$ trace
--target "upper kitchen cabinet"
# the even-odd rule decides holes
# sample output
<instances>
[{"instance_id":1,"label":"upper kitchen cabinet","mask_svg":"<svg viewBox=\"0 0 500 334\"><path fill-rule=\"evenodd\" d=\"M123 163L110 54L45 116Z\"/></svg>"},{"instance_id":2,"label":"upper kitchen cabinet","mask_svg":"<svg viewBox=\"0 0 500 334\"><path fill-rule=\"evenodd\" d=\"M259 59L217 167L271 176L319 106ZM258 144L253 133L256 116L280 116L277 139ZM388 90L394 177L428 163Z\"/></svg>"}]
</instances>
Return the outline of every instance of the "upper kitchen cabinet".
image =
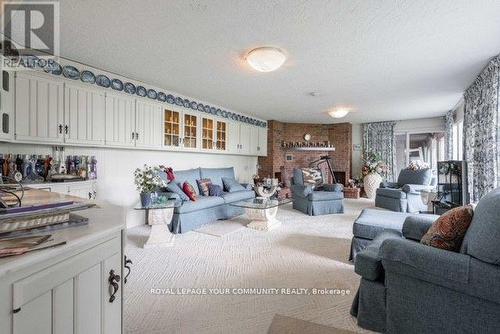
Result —
<instances>
[{"instance_id":1,"label":"upper kitchen cabinet","mask_svg":"<svg viewBox=\"0 0 500 334\"><path fill-rule=\"evenodd\" d=\"M9 140L13 139L14 127L14 84L14 73L3 70L2 72L2 80L0 92L0 140Z\"/></svg>"},{"instance_id":2,"label":"upper kitchen cabinet","mask_svg":"<svg viewBox=\"0 0 500 334\"><path fill-rule=\"evenodd\" d=\"M257 155L260 156L267 156L267 151L268 139L267 141L268 135L268 131L267 127L259 127L258 130L258 140Z\"/></svg>"},{"instance_id":3,"label":"upper kitchen cabinet","mask_svg":"<svg viewBox=\"0 0 500 334\"><path fill-rule=\"evenodd\" d=\"M164 130L163 143L164 147L172 149L181 149L181 140L182 136L181 135L182 127L181 123L182 117L182 112L175 110L165 109L163 113L164 113Z\"/></svg>"},{"instance_id":4,"label":"upper kitchen cabinet","mask_svg":"<svg viewBox=\"0 0 500 334\"><path fill-rule=\"evenodd\" d=\"M33 142L60 143L64 142L64 132L65 126L64 122L63 99L63 82L51 78L47 78L41 74L30 72L28 73L20 72L16 74L15 83L15 101L14 105L15 113L15 140L23 142Z\"/></svg>"},{"instance_id":5,"label":"upper kitchen cabinet","mask_svg":"<svg viewBox=\"0 0 500 334\"><path fill-rule=\"evenodd\" d=\"M153 103L139 99L136 102L136 106L135 139L136 147L149 148L162 148L162 132L163 128L162 123L162 113L163 107L157 103Z\"/></svg>"},{"instance_id":6,"label":"upper kitchen cabinet","mask_svg":"<svg viewBox=\"0 0 500 334\"><path fill-rule=\"evenodd\" d=\"M115 94L111 94L107 93L105 100L105 141L107 146L128 147L134 147L135 145L136 132L135 123L135 99L123 95Z\"/></svg>"},{"instance_id":7,"label":"upper kitchen cabinet","mask_svg":"<svg viewBox=\"0 0 500 334\"><path fill-rule=\"evenodd\" d=\"M76 84L70 84L66 83L64 87L64 99L65 103L64 114L64 130L65 142L74 144L101 145L105 145L105 95L103 91L99 90L88 89Z\"/></svg>"}]
</instances>

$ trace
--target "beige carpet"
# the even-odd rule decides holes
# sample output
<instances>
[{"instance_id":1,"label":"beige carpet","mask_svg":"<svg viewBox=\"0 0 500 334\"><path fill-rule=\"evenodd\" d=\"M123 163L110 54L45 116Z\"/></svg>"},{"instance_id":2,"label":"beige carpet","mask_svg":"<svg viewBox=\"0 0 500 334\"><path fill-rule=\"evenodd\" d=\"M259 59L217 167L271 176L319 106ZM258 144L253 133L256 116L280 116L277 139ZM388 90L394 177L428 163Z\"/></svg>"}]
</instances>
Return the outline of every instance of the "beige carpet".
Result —
<instances>
[{"instance_id":1,"label":"beige carpet","mask_svg":"<svg viewBox=\"0 0 500 334\"><path fill-rule=\"evenodd\" d=\"M146 226L128 230L127 256L133 260L132 273L125 288L124 320L126 333L250 333L266 333L272 329L273 320L278 315L305 321L331 328L363 333L349 313L350 306L359 282L359 277L354 273L352 264L347 261L352 230L352 223L363 207L373 206L369 200L345 200L346 214L310 217L292 209L290 204L281 208L277 216L284 224L279 228L269 232L262 232L244 228L221 237L192 232L177 236L173 248L141 249L149 231ZM313 288L321 289L330 295L313 293ZM240 224L246 222L243 216L234 220ZM241 288L255 288L245 291Z\"/></svg>"}]
</instances>

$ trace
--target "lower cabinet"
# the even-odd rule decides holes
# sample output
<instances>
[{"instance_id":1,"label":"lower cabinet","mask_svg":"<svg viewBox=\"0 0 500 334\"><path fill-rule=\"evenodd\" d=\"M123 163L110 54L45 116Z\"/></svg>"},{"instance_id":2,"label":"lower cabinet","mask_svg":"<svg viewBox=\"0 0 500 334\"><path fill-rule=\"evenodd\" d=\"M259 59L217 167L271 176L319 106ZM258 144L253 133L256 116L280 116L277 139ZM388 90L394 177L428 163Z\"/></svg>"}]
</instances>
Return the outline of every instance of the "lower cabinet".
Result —
<instances>
[{"instance_id":1,"label":"lower cabinet","mask_svg":"<svg viewBox=\"0 0 500 334\"><path fill-rule=\"evenodd\" d=\"M88 181L81 181L62 183L49 183L31 184L27 185L28 187L35 188L52 192L84 198L84 199L95 200L97 196L96 187L96 180L90 180Z\"/></svg>"},{"instance_id":2,"label":"lower cabinet","mask_svg":"<svg viewBox=\"0 0 500 334\"><path fill-rule=\"evenodd\" d=\"M117 233L116 237L96 245L74 256L13 282L12 286L12 333L19 334L35 333L40 334L65 334L69 333L88 334L100 333L111 334L122 332L122 249L121 234Z\"/></svg>"}]
</instances>

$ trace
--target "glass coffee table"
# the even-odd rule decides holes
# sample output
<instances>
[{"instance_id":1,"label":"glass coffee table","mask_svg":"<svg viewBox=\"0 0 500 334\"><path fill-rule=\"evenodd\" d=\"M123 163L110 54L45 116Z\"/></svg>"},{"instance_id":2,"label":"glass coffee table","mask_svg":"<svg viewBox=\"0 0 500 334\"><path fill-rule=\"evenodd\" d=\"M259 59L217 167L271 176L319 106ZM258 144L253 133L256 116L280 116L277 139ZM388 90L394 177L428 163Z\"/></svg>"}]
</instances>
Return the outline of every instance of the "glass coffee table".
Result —
<instances>
[{"instance_id":1,"label":"glass coffee table","mask_svg":"<svg viewBox=\"0 0 500 334\"><path fill-rule=\"evenodd\" d=\"M278 207L292 202L292 199L285 199L279 200L275 199L253 198L229 204L236 207L244 208L250 222L246 225L249 228L262 231L268 231L280 226L281 222L276 219L276 216L278 211Z\"/></svg>"}]
</instances>

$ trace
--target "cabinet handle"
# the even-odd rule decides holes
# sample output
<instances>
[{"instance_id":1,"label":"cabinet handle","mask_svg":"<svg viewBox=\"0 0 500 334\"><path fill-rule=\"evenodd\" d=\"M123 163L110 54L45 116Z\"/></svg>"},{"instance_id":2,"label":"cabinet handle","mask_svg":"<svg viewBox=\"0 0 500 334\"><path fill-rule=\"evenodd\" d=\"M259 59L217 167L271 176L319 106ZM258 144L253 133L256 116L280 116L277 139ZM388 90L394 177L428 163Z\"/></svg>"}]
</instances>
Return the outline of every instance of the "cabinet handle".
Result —
<instances>
[{"instance_id":1,"label":"cabinet handle","mask_svg":"<svg viewBox=\"0 0 500 334\"><path fill-rule=\"evenodd\" d=\"M89 191L88 196L89 200L92 199L92 193L90 192Z\"/></svg>"},{"instance_id":2,"label":"cabinet handle","mask_svg":"<svg viewBox=\"0 0 500 334\"><path fill-rule=\"evenodd\" d=\"M130 259L129 260L125 254L124 259L124 269L125 267L128 271L124 278L124 284L128 283L127 282L128 276L129 276L131 272L131 268L130 268L129 264L133 264L133 263Z\"/></svg>"},{"instance_id":3,"label":"cabinet handle","mask_svg":"<svg viewBox=\"0 0 500 334\"><path fill-rule=\"evenodd\" d=\"M20 306L19 308L13 310L12 312L15 314L20 312L21 310Z\"/></svg>"},{"instance_id":4,"label":"cabinet handle","mask_svg":"<svg viewBox=\"0 0 500 334\"><path fill-rule=\"evenodd\" d=\"M65 134L68 134L69 130L69 126L67 125L65 125L64 130L65 130Z\"/></svg>"},{"instance_id":5,"label":"cabinet handle","mask_svg":"<svg viewBox=\"0 0 500 334\"><path fill-rule=\"evenodd\" d=\"M135 139L138 140L139 139L139 135L136 131L135 133Z\"/></svg>"},{"instance_id":6,"label":"cabinet handle","mask_svg":"<svg viewBox=\"0 0 500 334\"><path fill-rule=\"evenodd\" d=\"M131 140L134 140L135 139L135 135L133 131L131 134Z\"/></svg>"},{"instance_id":7,"label":"cabinet handle","mask_svg":"<svg viewBox=\"0 0 500 334\"><path fill-rule=\"evenodd\" d=\"M63 127L60 123L58 127L59 129L59 133L62 134L63 128Z\"/></svg>"},{"instance_id":8,"label":"cabinet handle","mask_svg":"<svg viewBox=\"0 0 500 334\"><path fill-rule=\"evenodd\" d=\"M118 291L119 287L118 283L120 280L121 279L119 275L115 274L114 270L111 270L109 274L110 275L108 279L110 291L110 295L109 302L111 303L116 299L115 295Z\"/></svg>"}]
</instances>

